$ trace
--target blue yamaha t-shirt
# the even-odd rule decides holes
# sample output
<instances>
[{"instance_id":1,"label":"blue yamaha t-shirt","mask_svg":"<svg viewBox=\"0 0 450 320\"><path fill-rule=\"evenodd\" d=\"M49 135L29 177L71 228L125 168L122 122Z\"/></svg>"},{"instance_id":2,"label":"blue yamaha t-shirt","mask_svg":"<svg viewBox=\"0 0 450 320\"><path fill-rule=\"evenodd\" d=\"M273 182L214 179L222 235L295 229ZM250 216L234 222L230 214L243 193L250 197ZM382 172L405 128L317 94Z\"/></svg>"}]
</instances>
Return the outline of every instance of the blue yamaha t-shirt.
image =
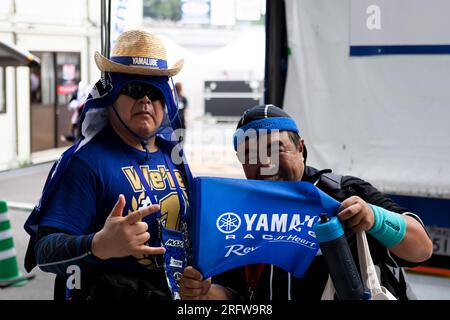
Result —
<instances>
[{"instance_id":1,"label":"blue yamaha t-shirt","mask_svg":"<svg viewBox=\"0 0 450 320\"><path fill-rule=\"evenodd\" d=\"M40 226L48 226L56 228L73 235L84 235L93 233L102 229L107 218L118 199L119 194L124 194L126 202L124 216L134 211L152 204L159 204L162 223L168 229L179 230L181 221L180 216L180 203L176 188L177 181L187 200L186 188L181 170L176 165L172 175L161 150L150 152L149 157L144 163L146 153L127 145L114 131L111 127L107 126L88 144L77 152L55 191L43 214ZM148 256L106 259L108 266L131 274L142 273L156 268L155 261ZM155 214L151 214L143 219L149 226L150 237L149 246L160 246L161 242L158 238L158 228ZM138 164L151 192L147 191L133 165L132 161Z\"/></svg>"}]
</instances>

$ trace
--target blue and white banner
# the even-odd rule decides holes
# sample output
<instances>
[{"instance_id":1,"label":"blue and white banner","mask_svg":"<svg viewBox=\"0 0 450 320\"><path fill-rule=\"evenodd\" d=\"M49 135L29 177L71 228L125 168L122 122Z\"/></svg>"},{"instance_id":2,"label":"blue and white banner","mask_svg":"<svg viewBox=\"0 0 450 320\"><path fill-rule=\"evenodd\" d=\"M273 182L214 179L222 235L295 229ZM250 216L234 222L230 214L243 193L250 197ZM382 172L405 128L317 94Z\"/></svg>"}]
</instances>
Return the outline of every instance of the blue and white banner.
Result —
<instances>
[{"instance_id":1,"label":"blue and white banner","mask_svg":"<svg viewBox=\"0 0 450 320\"><path fill-rule=\"evenodd\" d=\"M196 196L193 213L193 228L191 234L193 249L193 266L207 278L238 266L257 263L273 264L290 272L297 277L302 277L318 251L318 244L312 227L319 219L320 213L327 213L329 217L337 215L340 203L307 182L250 180L204 177L194 179L194 192Z\"/></svg>"}]
</instances>

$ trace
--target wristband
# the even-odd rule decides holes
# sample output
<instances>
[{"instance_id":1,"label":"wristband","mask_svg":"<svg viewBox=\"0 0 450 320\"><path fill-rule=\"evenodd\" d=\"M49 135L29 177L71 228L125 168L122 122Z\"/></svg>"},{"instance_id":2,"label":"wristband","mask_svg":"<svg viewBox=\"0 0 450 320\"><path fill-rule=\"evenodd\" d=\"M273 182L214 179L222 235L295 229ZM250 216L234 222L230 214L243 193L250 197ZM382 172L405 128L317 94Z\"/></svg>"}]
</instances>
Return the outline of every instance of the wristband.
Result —
<instances>
[{"instance_id":1,"label":"wristband","mask_svg":"<svg viewBox=\"0 0 450 320\"><path fill-rule=\"evenodd\" d=\"M400 214L392 212L383 208L373 205L369 204L373 212L374 216L374 224L370 230L368 230L368 233L379 241L385 246L389 248L393 247L399 244L403 239L406 233L406 221L404 217Z\"/></svg>"}]
</instances>

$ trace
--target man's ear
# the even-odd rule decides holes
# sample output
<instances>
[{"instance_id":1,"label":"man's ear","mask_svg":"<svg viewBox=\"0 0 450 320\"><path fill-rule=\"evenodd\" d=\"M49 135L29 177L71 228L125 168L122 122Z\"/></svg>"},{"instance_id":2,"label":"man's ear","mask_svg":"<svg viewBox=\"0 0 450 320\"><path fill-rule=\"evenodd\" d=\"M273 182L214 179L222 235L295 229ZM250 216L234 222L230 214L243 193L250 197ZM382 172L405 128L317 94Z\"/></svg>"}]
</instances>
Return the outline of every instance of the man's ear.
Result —
<instances>
[{"instance_id":1,"label":"man's ear","mask_svg":"<svg viewBox=\"0 0 450 320\"><path fill-rule=\"evenodd\" d=\"M304 140L302 137L300 140L299 147L299 151L302 155L304 164L306 165L307 153L307 151Z\"/></svg>"},{"instance_id":2,"label":"man's ear","mask_svg":"<svg viewBox=\"0 0 450 320\"><path fill-rule=\"evenodd\" d=\"M300 138L299 144L297 148L300 153L303 153L304 145L304 139L302 138Z\"/></svg>"}]
</instances>

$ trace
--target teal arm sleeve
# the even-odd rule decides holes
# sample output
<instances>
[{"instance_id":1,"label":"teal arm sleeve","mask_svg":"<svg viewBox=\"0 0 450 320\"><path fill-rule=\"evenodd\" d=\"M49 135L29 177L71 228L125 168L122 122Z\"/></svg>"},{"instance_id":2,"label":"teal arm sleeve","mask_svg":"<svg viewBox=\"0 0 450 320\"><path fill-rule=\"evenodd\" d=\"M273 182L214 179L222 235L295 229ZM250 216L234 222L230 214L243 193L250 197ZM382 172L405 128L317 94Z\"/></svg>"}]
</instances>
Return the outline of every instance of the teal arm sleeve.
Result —
<instances>
[{"instance_id":1,"label":"teal arm sleeve","mask_svg":"<svg viewBox=\"0 0 450 320\"><path fill-rule=\"evenodd\" d=\"M373 212L374 216L374 224L370 230L368 230L368 233L379 241L385 246L389 248L393 247L399 244L403 239L406 233L406 221L404 217L400 214L392 212L383 208L373 205L369 204Z\"/></svg>"}]
</instances>

